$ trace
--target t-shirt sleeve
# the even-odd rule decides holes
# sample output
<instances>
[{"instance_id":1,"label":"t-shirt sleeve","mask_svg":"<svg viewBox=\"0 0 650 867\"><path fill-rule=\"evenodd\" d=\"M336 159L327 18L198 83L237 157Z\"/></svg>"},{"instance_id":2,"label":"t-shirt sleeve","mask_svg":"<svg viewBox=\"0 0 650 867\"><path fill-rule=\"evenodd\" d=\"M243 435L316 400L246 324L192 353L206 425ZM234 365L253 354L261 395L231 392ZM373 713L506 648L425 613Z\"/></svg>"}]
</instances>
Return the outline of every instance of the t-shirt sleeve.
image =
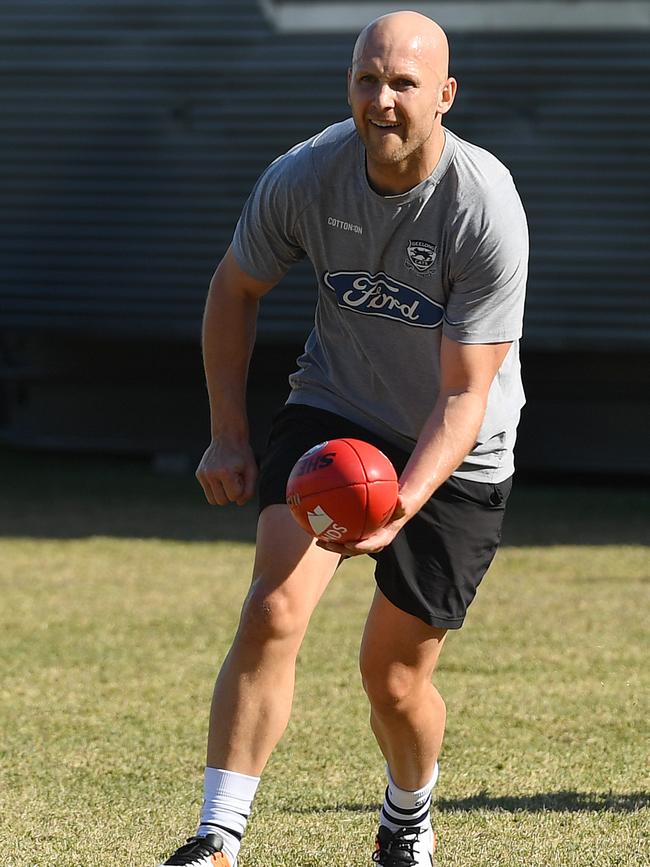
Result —
<instances>
[{"instance_id":1,"label":"t-shirt sleeve","mask_svg":"<svg viewBox=\"0 0 650 867\"><path fill-rule=\"evenodd\" d=\"M273 162L259 178L244 207L233 235L232 250L240 267L254 278L263 281L279 281L293 264L306 255L296 234L295 227L302 207L301 202L301 186L295 159L291 151Z\"/></svg>"},{"instance_id":2,"label":"t-shirt sleeve","mask_svg":"<svg viewBox=\"0 0 650 867\"><path fill-rule=\"evenodd\" d=\"M521 337L528 265L528 230L524 211L513 181L508 174L467 209L455 230L456 238L454 254L452 258L451 287L443 325L443 333L452 340L463 343L488 343L513 341Z\"/></svg>"}]
</instances>

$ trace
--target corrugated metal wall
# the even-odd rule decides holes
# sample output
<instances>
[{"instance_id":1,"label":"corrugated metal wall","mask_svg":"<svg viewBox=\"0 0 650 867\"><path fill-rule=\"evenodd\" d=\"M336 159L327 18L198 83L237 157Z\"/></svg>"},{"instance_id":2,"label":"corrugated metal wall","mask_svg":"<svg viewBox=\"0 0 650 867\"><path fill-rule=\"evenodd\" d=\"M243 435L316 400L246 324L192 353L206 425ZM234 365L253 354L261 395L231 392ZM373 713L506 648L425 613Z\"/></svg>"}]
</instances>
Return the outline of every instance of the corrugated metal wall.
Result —
<instances>
[{"instance_id":1,"label":"corrugated metal wall","mask_svg":"<svg viewBox=\"0 0 650 867\"><path fill-rule=\"evenodd\" d=\"M24 0L0 6L1 127L1 236L0 329L32 328L70 332L196 339L207 284L250 187L265 164L296 141L347 115L345 73L354 36L280 36L273 33L254 0L142 0L139 4L122 0ZM460 80L460 92L448 124L459 134L493 151L511 167L528 210L533 244L527 326L527 345L539 349L643 350L650 346L649 237L650 39L647 33L596 33L452 34L452 71ZM301 266L264 302L260 340L295 338L307 330L314 299L309 266Z\"/></svg>"},{"instance_id":2,"label":"corrugated metal wall","mask_svg":"<svg viewBox=\"0 0 650 867\"><path fill-rule=\"evenodd\" d=\"M0 7L1 68L4 80L2 114L2 216L3 276L0 324L181 337L195 336L210 269L225 242L228 226L243 197L243 187L254 168L241 177L241 157L230 138L231 116L223 123L229 81L224 71L231 61L237 63L268 32L254 2L63 2L55 0L25 0Z\"/></svg>"},{"instance_id":3,"label":"corrugated metal wall","mask_svg":"<svg viewBox=\"0 0 650 867\"><path fill-rule=\"evenodd\" d=\"M171 450L199 454L208 426L198 344L201 313L210 275L229 241L237 215L257 175L272 158L324 126L347 116L345 73L355 35L282 35L274 33L255 0L24 0L0 3L0 222L0 440L26 446L147 452ZM647 473L648 353L650 346L649 237L650 35L643 33L452 33L452 68L461 89L448 123L457 133L493 151L511 167L530 216L532 252L524 362L529 403L520 428L519 465L530 468ZM249 394L254 445L261 448L271 410L285 398L287 370L309 326L315 297L310 266L304 263L264 301Z\"/></svg>"}]
</instances>

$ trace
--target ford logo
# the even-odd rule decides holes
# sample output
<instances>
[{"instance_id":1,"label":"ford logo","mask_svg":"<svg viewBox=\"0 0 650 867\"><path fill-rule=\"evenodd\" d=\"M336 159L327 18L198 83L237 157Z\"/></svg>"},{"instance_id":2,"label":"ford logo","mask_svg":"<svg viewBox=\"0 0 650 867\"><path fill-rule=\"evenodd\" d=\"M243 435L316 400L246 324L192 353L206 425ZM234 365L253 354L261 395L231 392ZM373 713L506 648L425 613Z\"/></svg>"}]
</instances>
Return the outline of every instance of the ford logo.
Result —
<instances>
[{"instance_id":1,"label":"ford logo","mask_svg":"<svg viewBox=\"0 0 650 867\"><path fill-rule=\"evenodd\" d=\"M444 308L419 291L391 277L382 271L377 273L340 271L324 273L324 283L336 294L338 304L341 308L368 315L393 319L416 327L435 328L440 326L444 313Z\"/></svg>"}]
</instances>

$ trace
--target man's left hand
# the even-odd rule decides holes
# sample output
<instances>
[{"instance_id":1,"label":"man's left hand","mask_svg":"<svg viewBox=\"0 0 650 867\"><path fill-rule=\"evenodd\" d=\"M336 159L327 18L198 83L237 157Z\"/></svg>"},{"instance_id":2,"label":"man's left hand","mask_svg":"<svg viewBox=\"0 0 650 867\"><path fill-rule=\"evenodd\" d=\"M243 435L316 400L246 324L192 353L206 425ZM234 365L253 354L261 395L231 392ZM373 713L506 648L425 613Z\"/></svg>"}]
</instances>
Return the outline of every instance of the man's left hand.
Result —
<instances>
[{"instance_id":1,"label":"man's left hand","mask_svg":"<svg viewBox=\"0 0 650 867\"><path fill-rule=\"evenodd\" d=\"M412 515L408 515L400 495L398 496L397 504L388 522L382 527L364 539L356 542L338 543L322 540L318 540L316 544L320 547L339 554L345 557L376 553L389 545Z\"/></svg>"}]
</instances>

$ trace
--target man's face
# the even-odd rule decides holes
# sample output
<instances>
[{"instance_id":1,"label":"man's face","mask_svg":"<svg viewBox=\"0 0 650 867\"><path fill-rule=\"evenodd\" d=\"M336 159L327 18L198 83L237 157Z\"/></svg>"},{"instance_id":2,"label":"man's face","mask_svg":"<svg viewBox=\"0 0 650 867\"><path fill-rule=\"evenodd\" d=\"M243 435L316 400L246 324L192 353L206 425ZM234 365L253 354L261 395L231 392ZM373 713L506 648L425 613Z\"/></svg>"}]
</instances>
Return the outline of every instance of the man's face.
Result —
<instances>
[{"instance_id":1,"label":"man's face","mask_svg":"<svg viewBox=\"0 0 650 867\"><path fill-rule=\"evenodd\" d=\"M445 82L439 79L431 63L427 61L416 40L387 40L370 36L353 62L348 79L348 97L357 130L365 146L368 160L384 167L398 167L400 163L426 161L427 144L432 136Z\"/></svg>"}]
</instances>

